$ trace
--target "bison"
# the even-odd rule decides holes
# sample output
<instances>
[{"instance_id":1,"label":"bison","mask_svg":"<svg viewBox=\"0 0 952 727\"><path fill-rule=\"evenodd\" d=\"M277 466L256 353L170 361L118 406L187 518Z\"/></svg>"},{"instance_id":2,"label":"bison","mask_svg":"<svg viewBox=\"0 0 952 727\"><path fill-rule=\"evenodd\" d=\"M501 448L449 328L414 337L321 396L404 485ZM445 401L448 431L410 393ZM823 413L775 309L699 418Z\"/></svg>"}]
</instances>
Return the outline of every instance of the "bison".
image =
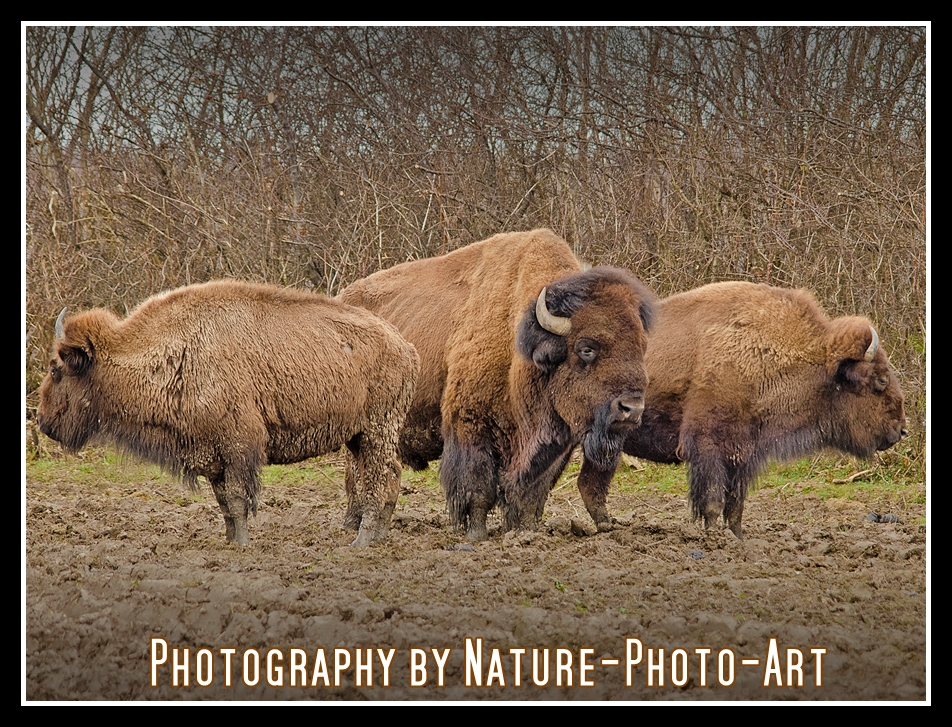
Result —
<instances>
[{"instance_id":1,"label":"bison","mask_svg":"<svg viewBox=\"0 0 952 727\"><path fill-rule=\"evenodd\" d=\"M400 455L403 462L419 470L441 456L440 476L452 525L465 529L468 540L487 539L486 515L497 503L503 512L505 529L532 528L540 519L547 496L576 446L581 443L589 464L612 475L626 434L640 422L648 379L644 365L646 334L651 322L655 297L630 272L608 266L582 270L567 243L548 229L524 232L500 234L438 257L403 263L353 283L338 295L344 302L365 307L393 323L422 357L419 383L400 438Z\"/></svg>"},{"instance_id":2,"label":"bison","mask_svg":"<svg viewBox=\"0 0 952 727\"><path fill-rule=\"evenodd\" d=\"M57 320L53 357L41 387L37 421L41 431L73 452L91 441L107 441L178 474L194 489L200 475L208 479L223 514L227 539L243 545L249 542L247 515L256 512L262 465L296 462L345 447L349 450L346 525L359 531L352 545L360 548L385 538L399 489L398 434L411 400L419 365L417 354L392 326L369 312L314 293L224 279L181 288L149 298L124 319L99 308Z\"/></svg>"},{"instance_id":3,"label":"bison","mask_svg":"<svg viewBox=\"0 0 952 727\"><path fill-rule=\"evenodd\" d=\"M690 513L710 528L720 517L739 539L742 535L742 513L748 489L769 461L798 458L828 447L863 458L890 447L906 435L902 390L882 348L876 331L866 318L847 316L829 320L810 292L742 282L710 284L663 300L650 338L646 362L650 381L641 427L628 433L623 452L662 463L688 462ZM578 484L585 501L604 505L609 479L603 469L583 465Z\"/></svg>"}]
</instances>

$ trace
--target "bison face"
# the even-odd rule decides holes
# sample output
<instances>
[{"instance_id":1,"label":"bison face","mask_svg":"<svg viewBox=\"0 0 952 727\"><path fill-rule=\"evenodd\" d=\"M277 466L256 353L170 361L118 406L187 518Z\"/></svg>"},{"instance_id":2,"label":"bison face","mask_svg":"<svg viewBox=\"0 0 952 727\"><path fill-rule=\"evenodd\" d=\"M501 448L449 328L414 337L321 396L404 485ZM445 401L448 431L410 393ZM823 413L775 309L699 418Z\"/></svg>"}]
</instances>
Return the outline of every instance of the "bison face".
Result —
<instances>
[{"instance_id":1,"label":"bison face","mask_svg":"<svg viewBox=\"0 0 952 727\"><path fill-rule=\"evenodd\" d=\"M597 267L561 279L544 289L523 316L517 338L519 352L533 363L540 375L549 406L567 426L574 442L582 441L586 458L601 469L614 466L626 434L641 421L648 378L644 362L647 329L653 314L654 296L631 274L615 268Z\"/></svg>"},{"instance_id":2,"label":"bison face","mask_svg":"<svg viewBox=\"0 0 952 727\"><path fill-rule=\"evenodd\" d=\"M856 456L867 458L877 450L888 449L907 434L903 395L896 376L879 344L878 335L865 319L845 318L835 320L828 345L829 360L828 367L832 374L831 408L833 419L831 445Z\"/></svg>"},{"instance_id":3,"label":"bison face","mask_svg":"<svg viewBox=\"0 0 952 727\"><path fill-rule=\"evenodd\" d=\"M61 340L62 334L61 321L58 321L58 330L54 356L51 360L48 373L39 389L39 404L37 412L37 425L43 434L61 443L67 450L76 451L86 444L98 431L99 418L93 405L94 400L91 374L94 367L95 349L89 340L77 343Z\"/></svg>"}]
</instances>

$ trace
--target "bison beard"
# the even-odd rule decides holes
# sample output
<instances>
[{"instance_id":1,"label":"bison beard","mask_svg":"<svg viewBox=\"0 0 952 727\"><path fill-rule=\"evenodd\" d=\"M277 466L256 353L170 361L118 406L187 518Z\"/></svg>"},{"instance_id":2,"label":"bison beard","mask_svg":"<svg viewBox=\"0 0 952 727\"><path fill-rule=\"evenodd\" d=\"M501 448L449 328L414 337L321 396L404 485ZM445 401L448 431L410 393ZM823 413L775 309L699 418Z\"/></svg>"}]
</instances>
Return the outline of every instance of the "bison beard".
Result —
<instances>
[{"instance_id":1,"label":"bison beard","mask_svg":"<svg viewBox=\"0 0 952 727\"><path fill-rule=\"evenodd\" d=\"M592 429L587 433L582 442L585 458L597 469L614 471L617 465L627 433L628 427L623 430L618 429L610 401L598 407Z\"/></svg>"}]
</instances>

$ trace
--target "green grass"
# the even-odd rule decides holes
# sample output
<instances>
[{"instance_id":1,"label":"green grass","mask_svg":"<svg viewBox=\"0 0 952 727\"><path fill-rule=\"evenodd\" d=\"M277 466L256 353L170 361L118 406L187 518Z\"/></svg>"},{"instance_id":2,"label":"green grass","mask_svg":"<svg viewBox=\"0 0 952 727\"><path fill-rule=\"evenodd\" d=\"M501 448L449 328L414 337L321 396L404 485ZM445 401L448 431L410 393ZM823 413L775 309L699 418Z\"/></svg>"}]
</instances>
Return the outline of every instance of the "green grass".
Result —
<instances>
[{"instance_id":1,"label":"green grass","mask_svg":"<svg viewBox=\"0 0 952 727\"><path fill-rule=\"evenodd\" d=\"M924 482L909 478L910 472L902 453L882 453L880 462L862 462L848 456L825 454L788 463L772 463L758 479L754 490L795 487L796 491L817 495L822 500L833 498L894 501L904 498L908 501L920 503L925 501ZM686 495L688 487L686 464L666 465L640 460L629 460L620 464L612 485L617 491L626 494L661 493ZM577 477L579 466L573 463L566 469L561 482ZM850 482L841 482L857 474L868 471Z\"/></svg>"},{"instance_id":2,"label":"green grass","mask_svg":"<svg viewBox=\"0 0 952 727\"><path fill-rule=\"evenodd\" d=\"M261 473L262 487L281 486L287 487L306 486L323 483L329 486L342 486L345 475L345 466L343 457L331 455L325 458L316 458L293 464L279 465L271 465L263 467Z\"/></svg>"},{"instance_id":3,"label":"green grass","mask_svg":"<svg viewBox=\"0 0 952 727\"><path fill-rule=\"evenodd\" d=\"M162 485L176 483L178 479L155 465L142 462L131 456L120 453L109 447L93 447L72 455L59 453L49 457L39 457L26 461L26 471L31 480L41 484L65 480L80 484L101 483L117 485L125 485L142 482L150 482Z\"/></svg>"},{"instance_id":4,"label":"green grass","mask_svg":"<svg viewBox=\"0 0 952 727\"><path fill-rule=\"evenodd\" d=\"M876 463L860 462L850 457L826 454L789 463L771 465L758 481L756 490L781 489L816 495L822 499L837 498L924 503L926 495L924 480L915 479L903 453L890 450ZM174 487L179 479L154 465L148 464L108 447L94 447L70 456L57 451L47 455L26 458L26 472L31 481L41 484L58 481L67 481L79 484L136 485L147 482L159 487ZM687 469L685 465L665 465L639 460L620 464L612 485L613 490L626 494L660 493L687 495ZM263 467L261 478L264 488L307 486L343 487L345 458L339 453L294 464ZM418 472L406 468L403 473L403 486L431 491L434 496L441 498L438 465L434 462L428 469ZM556 486L574 488L579 469L578 461L572 461ZM872 470L850 482L838 482L866 470Z\"/></svg>"}]
</instances>

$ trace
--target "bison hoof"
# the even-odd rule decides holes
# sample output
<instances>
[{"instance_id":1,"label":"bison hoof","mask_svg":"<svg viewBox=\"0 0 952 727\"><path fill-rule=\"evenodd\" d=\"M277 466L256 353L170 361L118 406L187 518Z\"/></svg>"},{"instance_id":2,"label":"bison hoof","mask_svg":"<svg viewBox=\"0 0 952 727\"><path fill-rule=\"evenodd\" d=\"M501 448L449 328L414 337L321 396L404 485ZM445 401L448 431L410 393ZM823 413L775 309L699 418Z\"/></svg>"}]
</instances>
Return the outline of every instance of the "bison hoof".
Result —
<instances>
[{"instance_id":1,"label":"bison hoof","mask_svg":"<svg viewBox=\"0 0 952 727\"><path fill-rule=\"evenodd\" d=\"M616 525L615 521L608 519L610 520L604 520L596 521L595 524L598 532L609 532L615 529Z\"/></svg>"},{"instance_id":2,"label":"bison hoof","mask_svg":"<svg viewBox=\"0 0 952 727\"><path fill-rule=\"evenodd\" d=\"M355 539L350 543L350 547L356 549L362 549L370 545L373 541L373 534L367 530L361 530Z\"/></svg>"},{"instance_id":3,"label":"bison hoof","mask_svg":"<svg viewBox=\"0 0 952 727\"><path fill-rule=\"evenodd\" d=\"M487 527L483 524L472 524L468 529L466 535L466 539L472 542L486 541L489 537Z\"/></svg>"}]
</instances>

